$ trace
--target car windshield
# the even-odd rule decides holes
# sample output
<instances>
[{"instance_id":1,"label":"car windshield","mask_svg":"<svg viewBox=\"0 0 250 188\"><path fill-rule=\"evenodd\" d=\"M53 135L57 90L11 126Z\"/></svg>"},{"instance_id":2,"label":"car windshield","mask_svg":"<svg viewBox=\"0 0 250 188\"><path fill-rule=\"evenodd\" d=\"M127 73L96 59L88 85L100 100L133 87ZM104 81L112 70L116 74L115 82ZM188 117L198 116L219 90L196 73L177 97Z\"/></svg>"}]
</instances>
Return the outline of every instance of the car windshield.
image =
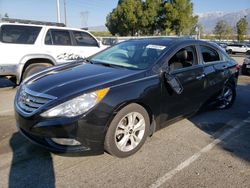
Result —
<instances>
[{"instance_id":1,"label":"car windshield","mask_svg":"<svg viewBox=\"0 0 250 188\"><path fill-rule=\"evenodd\" d=\"M140 70L148 68L151 65L166 51L167 47L167 46L161 43L158 43L150 41L144 42L146 41L131 41L124 42L116 45L94 56L89 60L95 64L101 64L107 66L116 66L128 68L132 69L136 69Z\"/></svg>"}]
</instances>

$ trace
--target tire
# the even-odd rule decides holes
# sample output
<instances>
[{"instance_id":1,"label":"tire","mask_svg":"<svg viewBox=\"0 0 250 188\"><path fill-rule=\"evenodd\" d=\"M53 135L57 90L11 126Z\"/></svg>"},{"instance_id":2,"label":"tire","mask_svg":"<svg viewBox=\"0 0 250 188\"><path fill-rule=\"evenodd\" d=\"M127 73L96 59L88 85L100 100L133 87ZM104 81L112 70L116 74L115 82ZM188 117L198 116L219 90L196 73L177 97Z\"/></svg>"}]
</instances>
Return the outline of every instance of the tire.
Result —
<instances>
[{"instance_id":1,"label":"tire","mask_svg":"<svg viewBox=\"0 0 250 188\"><path fill-rule=\"evenodd\" d=\"M232 54L232 50L230 48L227 52L228 54Z\"/></svg>"},{"instance_id":2,"label":"tire","mask_svg":"<svg viewBox=\"0 0 250 188\"><path fill-rule=\"evenodd\" d=\"M229 109L233 104L235 100L236 96L236 90L235 86L229 83L227 83L222 90L221 94L220 95L217 100L218 100L218 102L216 108L221 110L225 109Z\"/></svg>"},{"instance_id":3,"label":"tire","mask_svg":"<svg viewBox=\"0 0 250 188\"><path fill-rule=\"evenodd\" d=\"M23 74L22 78L23 80L32 75L45 69L48 67L52 66L51 64L47 63L36 63L28 65Z\"/></svg>"},{"instance_id":4,"label":"tire","mask_svg":"<svg viewBox=\"0 0 250 188\"><path fill-rule=\"evenodd\" d=\"M250 55L250 51L249 49L246 53L246 55Z\"/></svg>"},{"instance_id":5,"label":"tire","mask_svg":"<svg viewBox=\"0 0 250 188\"><path fill-rule=\"evenodd\" d=\"M133 103L128 105L119 111L113 119L107 131L105 138L104 147L107 152L112 155L121 158L127 157L137 152L141 148L149 134L149 128L150 122L148 114L146 110L141 106L137 104ZM136 131L136 125L138 126ZM133 118L131 119L129 121L129 118ZM136 120L132 122L131 120Z\"/></svg>"}]
</instances>

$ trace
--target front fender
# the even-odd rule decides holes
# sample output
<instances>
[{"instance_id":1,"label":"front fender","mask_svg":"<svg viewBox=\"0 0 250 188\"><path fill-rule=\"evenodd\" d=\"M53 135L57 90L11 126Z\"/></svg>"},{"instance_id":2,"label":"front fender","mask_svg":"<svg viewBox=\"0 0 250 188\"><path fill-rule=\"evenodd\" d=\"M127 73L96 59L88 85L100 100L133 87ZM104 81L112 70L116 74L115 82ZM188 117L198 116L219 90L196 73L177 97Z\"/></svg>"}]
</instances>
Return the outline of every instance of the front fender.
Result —
<instances>
[{"instance_id":1,"label":"front fender","mask_svg":"<svg viewBox=\"0 0 250 188\"><path fill-rule=\"evenodd\" d=\"M138 80L132 83L128 83L121 85L111 87L110 91L107 95L102 102L106 106L112 107L110 108L104 108L107 113L107 109L111 109L113 110L108 113L112 114L109 119L106 123L106 129L108 129L108 127L114 116L123 108L129 104L134 103L136 103L140 105L145 108L145 109L148 113L150 120L151 124L154 125L152 129L156 129L155 128L155 124L159 124L157 122L157 116L158 118L161 112L161 80L157 76L155 77L146 78L139 80Z\"/></svg>"}]
</instances>

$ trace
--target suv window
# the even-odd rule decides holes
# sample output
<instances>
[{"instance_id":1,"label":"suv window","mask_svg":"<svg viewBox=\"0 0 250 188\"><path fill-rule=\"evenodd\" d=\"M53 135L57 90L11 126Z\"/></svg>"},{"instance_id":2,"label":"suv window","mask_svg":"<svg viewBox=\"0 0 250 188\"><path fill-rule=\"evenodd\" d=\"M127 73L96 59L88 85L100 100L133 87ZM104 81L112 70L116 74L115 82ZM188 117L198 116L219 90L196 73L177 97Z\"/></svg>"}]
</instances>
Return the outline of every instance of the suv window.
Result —
<instances>
[{"instance_id":1,"label":"suv window","mask_svg":"<svg viewBox=\"0 0 250 188\"><path fill-rule=\"evenodd\" d=\"M51 29L47 32L45 39L45 44L50 45L72 45L72 44L69 31L65 30L61 30Z\"/></svg>"},{"instance_id":2,"label":"suv window","mask_svg":"<svg viewBox=\"0 0 250 188\"><path fill-rule=\"evenodd\" d=\"M220 61L220 57L217 51L209 47L205 46L200 46L201 54L202 54L203 62L206 63L218 61Z\"/></svg>"},{"instance_id":3,"label":"suv window","mask_svg":"<svg viewBox=\"0 0 250 188\"><path fill-rule=\"evenodd\" d=\"M197 64L196 51L194 47L193 46L190 46L183 48L178 51L169 61L169 63L170 71L171 71L183 68L189 67L193 65Z\"/></svg>"},{"instance_id":4,"label":"suv window","mask_svg":"<svg viewBox=\"0 0 250 188\"><path fill-rule=\"evenodd\" d=\"M98 45L97 41L90 35L88 33L84 32L77 31L73 31L73 34L77 45L80 46L93 46L97 47Z\"/></svg>"},{"instance_id":5,"label":"suv window","mask_svg":"<svg viewBox=\"0 0 250 188\"><path fill-rule=\"evenodd\" d=\"M1 42L7 43L24 44L34 44L38 35L39 35L41 28L42 27L28 26L10 25L2 25L0 33L0 38Z\"/></svg>"},{"instance_id":6,"label":"suv window","mask_svg":"<svg viewBox=\"0 0 250 188\"><path fill-rule=\"evenodd\" d=\"M245 45L240 44L231 44L227 46L232 47L241 47Z\"/></svg>"}]
</instances>

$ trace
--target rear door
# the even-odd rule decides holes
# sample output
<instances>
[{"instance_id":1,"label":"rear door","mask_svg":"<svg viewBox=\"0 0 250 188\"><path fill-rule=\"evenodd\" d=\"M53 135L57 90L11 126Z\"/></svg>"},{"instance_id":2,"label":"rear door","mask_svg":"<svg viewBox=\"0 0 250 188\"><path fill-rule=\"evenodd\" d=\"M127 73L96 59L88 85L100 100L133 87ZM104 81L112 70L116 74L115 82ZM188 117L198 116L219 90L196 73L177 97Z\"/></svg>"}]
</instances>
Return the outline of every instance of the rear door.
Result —
<instances>
[{"instance_id":1,"label":"rear door","mask_svg":"<svg viewBox=\"0 0 250 188\"><path fill-rule=\"evenodd\" d=\"M65 29L49 29L46 34L44 41L45 46L44 47L45 52L55 58L58 63L61 63L83 58L79 55L74 53L73 46L73 42L71 36L70 31Z\"/></svg>"},{"instance_id":2,"label":"rear door","mask_svg":"<svg viewBox=\"0 0 250 188\"><path fill-rule=\"evenodd\" d=\"M224 84L227 78L228 70L228 62L225 57L224 59L223 57L223 53L222 55L219 50L207 45L200 45L199 48L200 59L204 65L204 74L206 75L205 80L205 89L206 91L205 100L209 99L210 97L220 91Z\"/></svg>"},{"instance_id":3,"label":"rear door","mask_svg":"<svg viewBox=\"0 0 250 188\"><path fill-rule=\"evenodd\" d=\"M166 120L170 120L179 116L183 116L191 113L195 111L200 105L202 101L204 93L204 83L205 77L203 67L201 64L199 64L196 47L194 45L186 46L182 48L175 52L168 62L170 70L169 74L177 78L179 82L183 89L181 93L178 94L172 90L165 81L162 90L162 103L163 101L162 113L166 115Z\"/></svg>"}]
</instances>

